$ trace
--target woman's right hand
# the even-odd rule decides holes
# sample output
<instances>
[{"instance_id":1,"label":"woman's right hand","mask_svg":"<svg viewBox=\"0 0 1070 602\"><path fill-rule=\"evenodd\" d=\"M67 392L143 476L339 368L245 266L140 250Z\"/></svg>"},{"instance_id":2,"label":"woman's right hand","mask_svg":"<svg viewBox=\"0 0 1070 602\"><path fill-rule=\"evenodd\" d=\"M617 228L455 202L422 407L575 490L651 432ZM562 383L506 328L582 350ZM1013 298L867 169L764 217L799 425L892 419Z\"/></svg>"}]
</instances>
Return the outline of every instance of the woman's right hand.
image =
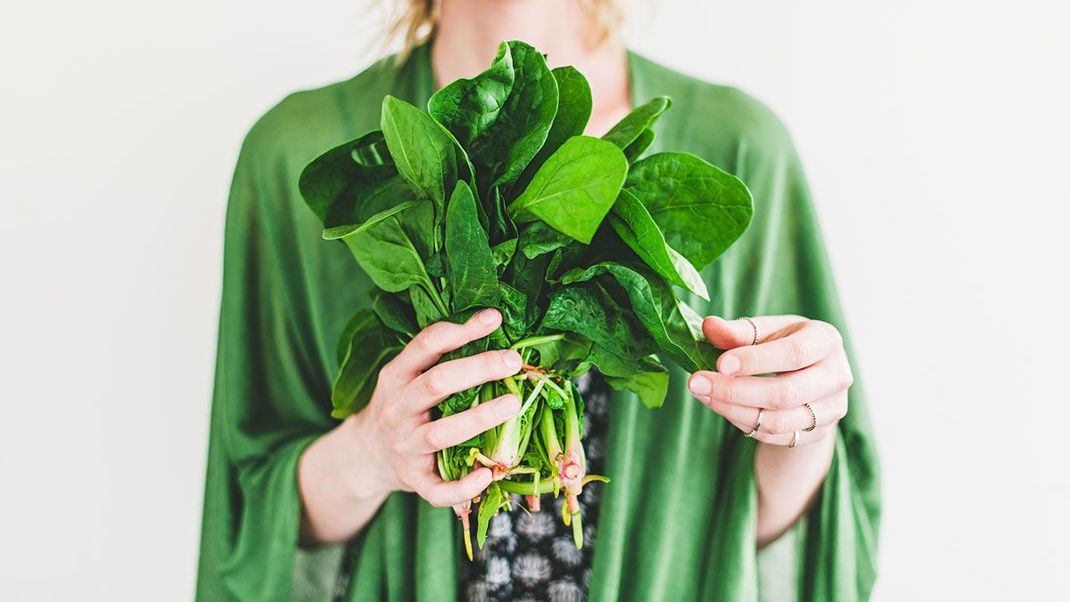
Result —
<instances>
[{"instance_id":1,"label":"woman's right hand","mask_svg":"<svg viewBox=\"0 0 1070 602\"><path fill-rule=\"evenodd\" d=\"M432 421L431 409L452 394L520 372L522 360L514 350L496 350L437 364L443 355L494 331L501 324L501 313L494 309L484 309L463 324L440 322L423 329L395 358L381 369L371 400L364 409L312 443L302 455L297 472L303 506L301 533L303 544L346 541L362 529L391 491L413 491L436 507L457 505L478 495L493 481L490 469L478 467L459 481L444 481L437 473L435 452L463 442L514 417L520 410L520 400L512 395L502 396L460 413Z\"/></svg>"},{"instance_id":2,"label":"woman's right hand","mask_svg":"<svg viewBox=\"0 0 1070 602\"><path fill-rule=\"evenodd\" d=\"M497 309L483 309L462 325L441 321L425 328L390 362L380 370L377 386L367 407L352 418L359 438L372 443L373 465L381 468L375 479L379 486L387 491L412 491L436 507L453 506L477 496L492 482L491 470L481 466L458 481L444 481L436 472L436 452L461 443L507 421L518 413L521 403L515 395L505 395L480 404L471 409L432 421L430 410L450 395L518 373L523 365L520 355L514 350L496 350L437 364L443 355L492 332L500 325L502 317Z\"/></svg>"}]
</instances>

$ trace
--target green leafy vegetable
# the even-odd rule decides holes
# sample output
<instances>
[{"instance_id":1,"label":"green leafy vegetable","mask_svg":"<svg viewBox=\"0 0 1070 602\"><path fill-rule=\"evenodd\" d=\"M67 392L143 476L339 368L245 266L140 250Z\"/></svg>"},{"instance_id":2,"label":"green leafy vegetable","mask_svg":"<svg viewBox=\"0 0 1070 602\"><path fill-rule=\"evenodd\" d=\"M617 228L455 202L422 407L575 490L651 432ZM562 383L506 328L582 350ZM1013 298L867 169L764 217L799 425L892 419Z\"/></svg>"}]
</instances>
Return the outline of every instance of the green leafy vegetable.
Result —
<instances>
[{"instance_id":1,"label":"green leafy vegetable","mask_svg":"<svg viewBox=\"0 0 1070 602\"><path fill-rule=\"evenodd\" d=\"M509 207L510 215L517 221L541 220L560 232L584 243L589 243L618 195L627 173L628 165L623 153L611 144L599 139L585 136L572 137L549 157L536 173L527 188Z\"/></svg>"},{"instance_id":2,"label":"green leafy vegetable","mask_svg":"<svg viewBox=\"0 0 1070 602\"><path fill-rule=\"evenodd\" d=\"M716 352L702 340L699 316L678 297L676 286L708 299L707 279L700 272L742 234L752 214L750 194L739 180L690 154L665 152L639 158L652 144L654 122L671 106L664 96L636 108L601 139L583 135L592 109L591 90L584 77L570 66L549 70L543 56L527 43L504 42L487 72L451 83L431 97L427 112L388 95L383 102L381 129L329 150L306 166L297 184L309 207L323 221L325 239L342 241L376 287L368 307L359 308L343 333L337 351L339 370L332 393L333 416L343 417L359 411L369 403L380 369L423 328L439 320L461 323L482 307L497 307L504 317L500 329L447 354L443 361L510 346L522 355L522 373L458 393L438 404L438 416L458 414L509 392L522 399L521 413L501 425L435 455L442 478L456 481L480 465L490 468L495 479L478 501L476 540L482 546L491 518L510 505L510 494L526 495L529 510L538 511L540 494L564 495L563 520L571 526L577 547L584 543L578 496L586 484L606 478L588 474L582 442L584 402L572 380L593 369L613 388L633 392L646 407L659 408L667 393L669 373L659 354L688 370L713 367ZM463 527L466 551L471 556L471 500L453 508Z\"/></svg>"}]
</instances>

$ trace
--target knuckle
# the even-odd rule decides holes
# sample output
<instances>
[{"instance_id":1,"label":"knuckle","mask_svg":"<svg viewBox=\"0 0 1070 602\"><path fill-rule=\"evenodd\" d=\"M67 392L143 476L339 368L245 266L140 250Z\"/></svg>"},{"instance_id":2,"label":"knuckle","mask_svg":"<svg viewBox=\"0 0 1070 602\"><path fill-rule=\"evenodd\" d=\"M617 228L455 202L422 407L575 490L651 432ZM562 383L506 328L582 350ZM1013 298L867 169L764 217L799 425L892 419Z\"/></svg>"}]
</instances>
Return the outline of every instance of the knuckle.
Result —
<instances>
[{"instance_id":1,"label":"knuckle","mask_svg":"<svg viewBox=\"0 0 1070 602\"><path fill-rule=\"evenodd\" d=\"M430 424L424 428L422 434L422 441L427 447L434 450L438 450L442 448L443 435L438 427L432 424Z\"/></svg>"},{"instance_id":2,"label":"knuckle","mask_svg":"<svg viewBox=\"0 0 1070 602\"><path fill-rule=\"evenodd\" d=\"M799 394L796 386L789 382L785 382L776 387L773 400L773 404L779 409L784 409L793 407L798 405Z\"/></svg>"},{"instance_id":3,"label":"knuckle","mask_svg":"<svg viewBox=\"0 0 1070 602\"><path fill-rule=\"evenodd\" d=\"M785 416L782 412L769 412L764 417L761 431L764 431L769 434L780 434L786 432L787 428Z\"/></svg>"},{"instance_id":4,"label":"knuckle","mask_svg":"<svg viewBox=\"0 0 1070 602\"><path fill-rule=\"evenodd\" d=\"M811 354L811 347L809 343L799 338L795 338L789 343L788 350L790 359L793 365L800 368L809 365Z\"/></svg>"},{"instance_id":5,"label":"knuckle","mask_svg":"<svg viewBox=\"0 0 1070 602\"><path fill-rule=\"evenodd\" d=\"M446 384L446 380L441 367L436 367L424 373L421 385L424 393L433 398L436 398L447 394Z\"/></svg>"}]
</instances>

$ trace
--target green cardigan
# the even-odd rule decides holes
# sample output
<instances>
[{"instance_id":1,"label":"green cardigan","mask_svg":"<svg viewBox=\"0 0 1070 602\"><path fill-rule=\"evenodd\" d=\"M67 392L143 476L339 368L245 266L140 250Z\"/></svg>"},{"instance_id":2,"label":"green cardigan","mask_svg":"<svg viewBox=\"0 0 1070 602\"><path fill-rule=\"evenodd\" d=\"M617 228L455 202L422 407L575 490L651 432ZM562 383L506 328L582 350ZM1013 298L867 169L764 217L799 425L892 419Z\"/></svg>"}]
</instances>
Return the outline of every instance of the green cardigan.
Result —
<instances>
[{"instance_id":1,"label":"green cardigan","mask_svg":"<svg viewBox=\"0 0 1070 602\"><path fill-rule=\"evenodd\" d=\"M411 494L393 493L356 542L354 561L341 567L337 554L308 555L298 550L300 503L295 476L297 461L306 445L336 424L329 416L337 337L356 308L367 304L371 283L341 243L322 241L319 222L298 196L299 171L321 152L378 127L381 98L388 93L423 106L434 90L428 47L422 45L402 67L387 59L347 81L289 96L257 122L244 141L233 180L226 220L223 289L197 592L199 600L285 600L296 596L294 578L299 556L329 587L341 570L349 573L348 600L454 600L461 549L458 527L449 509L435 509ZM606 469L612 480L603 490L590 593L591 600L756 600L759 594L755 535L757 506L752 464L756 444L689 395L684 371L673 369L668 400L660 410L645 410L631 394L614 394ZM803 171L785 128L768 109L739 90L695 80L630 52L629 65L634 105L661 94L672 96L673 107L657 124L653 149L687 150L741 177L753 192L756 213L747 233L705 273L712 300L689 299L698 312L723 316L797 314L845 326ZM880 507L877 459L866 405L857 382L851 391L851 411L841 423L832 466L817 501L797 530L797 569L784 572L799 600L867 600L874 581Z\"/></svg>"}]
</instances>

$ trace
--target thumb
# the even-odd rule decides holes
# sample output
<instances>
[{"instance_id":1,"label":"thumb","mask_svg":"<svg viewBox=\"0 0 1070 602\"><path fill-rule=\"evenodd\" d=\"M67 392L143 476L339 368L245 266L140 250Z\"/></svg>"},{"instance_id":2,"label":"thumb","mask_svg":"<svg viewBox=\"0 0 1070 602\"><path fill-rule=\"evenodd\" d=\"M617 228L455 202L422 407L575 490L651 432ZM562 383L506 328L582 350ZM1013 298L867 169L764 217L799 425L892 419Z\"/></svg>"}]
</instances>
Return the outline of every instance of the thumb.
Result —
<instances>
[{"instance_id":1,"label":"thumb","mask_svg":"<svg viewBox=\"0 0 1070 602\"><path fill-rule=\"evenodd\" d=\"M803 317L791 315L781 315L779 316L765 316L750 318L741 318L733 320L726 320L718 316L711 316L704 319L702 325L703 332L709 341L718 349L727 350L762 342L774 337L778 332L792 325L805 321Z\"/></svg>"}]
</instances>

